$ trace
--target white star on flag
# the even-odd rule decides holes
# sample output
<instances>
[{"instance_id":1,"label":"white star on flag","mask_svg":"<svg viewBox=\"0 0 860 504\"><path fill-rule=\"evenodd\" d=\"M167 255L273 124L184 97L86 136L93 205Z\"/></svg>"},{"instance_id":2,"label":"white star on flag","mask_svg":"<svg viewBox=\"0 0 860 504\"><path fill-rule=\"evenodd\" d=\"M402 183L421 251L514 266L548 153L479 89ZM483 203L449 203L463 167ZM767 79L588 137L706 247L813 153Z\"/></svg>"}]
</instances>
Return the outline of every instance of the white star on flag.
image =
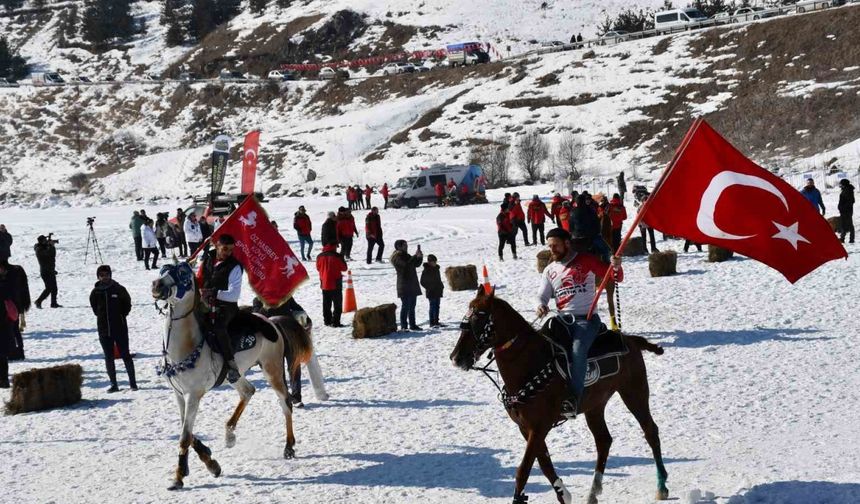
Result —
<instances>
[{"instance_id":1,"label":"white star on flag","mask_svg":"<svg viewBox=\"0 0 860 504\"><path fill-rule=\"evenodd\" d=\"M798 242L810 243L811 242L798 233L798 221L789 226L784 226L779 223L772 221L779 231L779 232L771 237L775 239L782 239L788 241L796 251L798 248Z\"/></svg>"}]
</instances>

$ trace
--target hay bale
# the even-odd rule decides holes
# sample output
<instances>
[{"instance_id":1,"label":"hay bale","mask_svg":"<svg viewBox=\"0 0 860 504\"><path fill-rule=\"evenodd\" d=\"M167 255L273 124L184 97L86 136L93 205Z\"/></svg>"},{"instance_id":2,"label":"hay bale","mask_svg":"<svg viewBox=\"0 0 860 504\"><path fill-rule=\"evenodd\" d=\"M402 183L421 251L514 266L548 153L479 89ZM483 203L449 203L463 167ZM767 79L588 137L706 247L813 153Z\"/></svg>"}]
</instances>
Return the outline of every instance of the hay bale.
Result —
<instances>
[{"instance_id":1,"label":"hay bale","mask_svg":"<svg viewBox=\"0 0 860 504\"><path fill-rule=\"evenodd\" d=\"M647 251L645 245L645 240L640 236L638 237L632 237L627 243L623 251L622 256L627 257L646 255Z\"/></svg>"},{"instance_id":2,"label":"hay bale","mask_svg":"<svg viewBox=\"0 0 860 504\"><path fill-rule=\"evenodd\" d=\"M840 218L836 216L832 217L827 218L827 221L834 233L840 233L841 231L841 227Z\"/></svg>"},{"instance_id":3,"label":"hay bale","mask_svg":"<svg viewBox=\"0 0 860 504\"><path fill-rule=\"evenodd\" d=\"M449 286L452 291L476 290L478 286L478 275L476 265L467 265L465 266L451 266L446 268L445 275Z\"/></svg>"},{"instance_id":4,"label":"hay bale","mask_svg":"<svg viewBox=\"0 0 860 504\"><path fill-rule=\"evenodd\" d=\"M723 262L728 260L733 257L733 251L712 245L708 245L708 262Z\"/></svg>"},{"instance_id":5,"label":"hay bale","mask_svg":"<svg viewBox=\"0 0 860 504\"><path fill-rule=\"evenodd\" d=\"M396 305L392 303L379 306L359 309L355 314L353 320L353 338L358 339L383 336L397 331Z\"/></svg>"},{"instance_id":6,"label":"hay bale","mask_svg":"<svg viewBox=\"0 0 860 504\"><path fill-rule=\"evenodd\" d=\"M539 273L542 273L552 260L552 253L548 250L541 250L537 255L537 269Z\"/></svg>"},{"instance_id":7,"label":"hay bale","mask_svg":"<svg viewBox=\"0 0 860 504\"><path fill-rule=\"evenodd\" d=\"M669 250L671 251L667 251L655 252L649 255L648 259L649 265L649 270L652 277L660 277L673 275L677 273L676 269L677 261L677 252Z\"/></svg>"},{"instance_id":8,"label":"hay bale","mask_svg":"<svg viewBox=\"0 0 860 504\"><path fill-rule=\"evenodd\" d=\"M81 366L76 364L67 364L41 369L33 369L13 375L11 398L6 404L6 414L14 414L51 409L75 404L81 400L82 370Z\"/></svg>"}]
</instances>

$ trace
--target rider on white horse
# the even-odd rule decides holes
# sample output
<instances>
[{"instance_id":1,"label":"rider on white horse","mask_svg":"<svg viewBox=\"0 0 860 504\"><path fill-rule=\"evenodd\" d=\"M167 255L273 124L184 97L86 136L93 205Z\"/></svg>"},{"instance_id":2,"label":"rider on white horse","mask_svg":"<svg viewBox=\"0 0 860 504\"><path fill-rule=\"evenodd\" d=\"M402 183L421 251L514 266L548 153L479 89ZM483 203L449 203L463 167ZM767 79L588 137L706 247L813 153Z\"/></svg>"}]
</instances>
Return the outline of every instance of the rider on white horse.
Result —
<instances>
[{"instance_id":1,"label":"rider on white horse","mask_svg":"<svg viewBox=\"0 0 860 504\"><path fill-rule=\"evenodd\" d=\"M235 240L231 235L223 234L218 239L215 245L216 249L216 254L206 253L197 272L198 282L202 299L208 309L208 315L213 327L213 331L228 369L227 374L228 383L234 383L241 377L234 359L234 353L228 331L228 325L239 311L238 303L241 293L243 269L241 265L233 255Z\"/></svg>"},{"instance_id":2,"label":"rider on white horse","mask_svg":"<svg viewBox=\"0 0 860 504\"><path fill-rule=\"evenodd\" d=\"M575 416L583 394L588 352L602 325L596 313L587 321L587 314L595 294L595 282L604 276L609 266L594 255L586 252L578 252L574 246L570 233L561 228L555 228L547 233L547 241L553 260L544 270L539 297L538 316L543 317L549 313L548 305L550 298L555 298L559 318L568 318L568 324L575 323L574 336L566 342L568 390L574 396L563 404L563 416L570 418ZM612 257L613 278L617 283L623 280L623 274L620 257ZM552 319L543 326L546 332Z\"/></svg>"}]
</instances>

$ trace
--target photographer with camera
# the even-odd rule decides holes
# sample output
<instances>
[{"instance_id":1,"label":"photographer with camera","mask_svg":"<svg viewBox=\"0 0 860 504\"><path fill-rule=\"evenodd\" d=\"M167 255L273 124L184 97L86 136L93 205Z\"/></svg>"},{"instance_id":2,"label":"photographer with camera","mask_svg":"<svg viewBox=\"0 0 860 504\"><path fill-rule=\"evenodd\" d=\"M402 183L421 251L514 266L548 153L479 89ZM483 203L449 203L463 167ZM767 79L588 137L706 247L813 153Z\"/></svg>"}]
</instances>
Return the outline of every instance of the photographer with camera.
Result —
<instances>
[{"instance_id":1,"label":"photographer with camera","mask_svg":"<svg viewBox=\"0 0 860 504\"><path fill-rule=\"evenodd\" d=\"M35 302L36 308L42 309L41 303L50 296L51 300L50 308L55 308L62 307L57 302L58 289L56 281L56 250L54 245L60 241L52 239L53 232L46 236L40 235L37 239L34 249L40 268L40 275L43 280L45 287L43 291Z\"/></svg>"}]
</instances>

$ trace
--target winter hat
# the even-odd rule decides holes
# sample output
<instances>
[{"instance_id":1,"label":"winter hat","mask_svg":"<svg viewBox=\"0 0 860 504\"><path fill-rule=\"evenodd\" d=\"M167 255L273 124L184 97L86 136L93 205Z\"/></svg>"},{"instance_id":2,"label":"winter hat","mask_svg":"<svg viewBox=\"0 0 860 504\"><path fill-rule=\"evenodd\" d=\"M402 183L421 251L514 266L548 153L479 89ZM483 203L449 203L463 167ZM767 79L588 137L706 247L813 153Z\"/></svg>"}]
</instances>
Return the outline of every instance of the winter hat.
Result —
<instances>
[{"instance_id":1,"label":"winter hat","mask_svg":"<svg viewBox=\"0 0 860 504\"><path fill-rule=\"evenodd\" d=\"M395 250L402 250L406 248L407 244L408 243L404 240L400 239L395 241L394 246Z\"/></svg>"},{"instance_id":2,"label":"winter hat","mask_svg":"<svg viewBox=\"0 0 860 504\"><path fill-rule=\"evenodd\" d=\"M842 186L846 186L846 187L850 185L850 181L846 178L839 180L839 184Z\"/></svg>"},{"instance_id":3,"label":"winter hat","mask_svg":"<svg viewBox=\"0 0 860 504\"><path fill-rule=\"evenodd\" d=\"M427 258L428 262L437 262L437 259L435 255L431 254L429 254Z\"/></svg>"},{"instance_id":4,"label":"winter hat","mask_svg":"<svg viewBox=\"0 0 860 504\"><path fill-rule=\"evenodd\" d=\"M508 205L507 203L503 203L500 205L500 209L503 211L506 211L508 209Z\"/></svg>"},{"instance_id":5,"label":"winter hat","mask_svg":"<svg viewBox=\"0 0 860 504\"><path fill-rule=\"evenodd\" d=\"M570 240L571 238L570 233L562 228L557 227L550 230L547 234L547 238L559 238L563 240Z\"/></svg>"},{"instance_id":6,"label":"winter hat","mask_svg":"<svg viewBox=\"0 0 860 504\"><path fill-rule=\"evenodd\" d=\"M112 276L112 271L110 266L108 265L100 265L97 269L96 273L97 277L102 274L105 273L110 276Z\"/></svg>"}]
</instances>

